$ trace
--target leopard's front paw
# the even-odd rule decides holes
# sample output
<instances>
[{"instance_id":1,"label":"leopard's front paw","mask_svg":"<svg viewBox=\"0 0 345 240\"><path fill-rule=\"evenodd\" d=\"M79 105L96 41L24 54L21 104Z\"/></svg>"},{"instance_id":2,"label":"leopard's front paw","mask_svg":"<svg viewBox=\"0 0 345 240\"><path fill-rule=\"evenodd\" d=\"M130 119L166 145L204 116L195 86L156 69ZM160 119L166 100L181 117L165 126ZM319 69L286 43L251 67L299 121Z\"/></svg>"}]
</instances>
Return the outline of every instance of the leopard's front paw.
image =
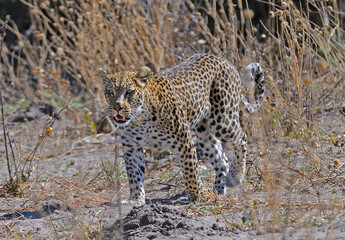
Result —
<instances>
[{"instance_id":1,"label":"leopard's front paw","mask_svg":"<svg viewBox=\"0 0 345 240\"><path fill-rule=\"evenodd\" d=\"M187 194L190 201L197 202L205 202L209 200L211 195L214 195L214 192L211 190L204 188L206 187L202 187L198 190L200 191L193 192L193 195L189 194Z\"/></svg>"},{"instance_id":2,"label":"leopard's front paw","mask_svg":"<svg viewBox=\"0 0 345 240\"><path fill-rule=\"evenodd\" d=\"M223 188L222 190L214 189L203 189L200 200L198 201L203 202L213 201L226 193L226 190Z\"/></svg>"},{"instance_id":3,"label":"leopard's front paw","mask_svg":"<svg viewBox=\"0 0 345 240\"><path fill-rule=\"evenodd\" d=\"M121 201L121 204L125 205L136 206L141 206L145 204L145 200L143 199L131 199L127 200Z\"/></svg>"}]
</instances>

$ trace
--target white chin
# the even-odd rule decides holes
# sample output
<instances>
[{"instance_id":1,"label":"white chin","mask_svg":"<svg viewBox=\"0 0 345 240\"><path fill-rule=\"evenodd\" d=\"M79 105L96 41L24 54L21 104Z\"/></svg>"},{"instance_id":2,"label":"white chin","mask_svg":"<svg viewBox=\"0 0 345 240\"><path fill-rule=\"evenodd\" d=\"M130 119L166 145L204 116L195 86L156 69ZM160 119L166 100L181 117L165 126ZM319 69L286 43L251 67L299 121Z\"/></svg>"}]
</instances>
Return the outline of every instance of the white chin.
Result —
<instances>
[{"instance_id":1,"label":"white chin","mask_svg":"<svg viewBox=\"0 0 345 240\"><path fill-rule=\"evenodd\" d=\"M122 122L118 122L114 120L113 119L113 123L118 126L121 127L127 126L128 125L130 121Z\"/></svg>"}]
</instances>

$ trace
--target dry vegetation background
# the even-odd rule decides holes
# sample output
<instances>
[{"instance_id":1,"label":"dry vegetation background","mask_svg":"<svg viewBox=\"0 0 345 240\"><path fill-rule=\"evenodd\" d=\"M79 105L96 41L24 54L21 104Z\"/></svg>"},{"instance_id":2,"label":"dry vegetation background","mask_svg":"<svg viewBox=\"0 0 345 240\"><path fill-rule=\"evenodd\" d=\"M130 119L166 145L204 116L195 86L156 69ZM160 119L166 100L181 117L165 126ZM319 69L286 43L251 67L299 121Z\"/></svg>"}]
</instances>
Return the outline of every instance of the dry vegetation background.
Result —
<instances>
[{"instance_id":1,"label":"dry vegetation background","mask_svg":"<svg viewBox=\"0 0 345 240\"><path fill-rule=\"evenodd\" d=\"M247 182L240 194L232 193L227 199L216 196L209 196L210 201L186 207L186 211L194 216L200 216L245 211L238 223L224 219L230 228L261 230L267 232L275 232L290 226L305 227L322 225L344 215L344 189L345 93L344 89L345 67L345 43L343 2L334 0L284 1L263 1L268 12L259 12L248 7L256 1L207 0L203 1L57 1L22 1L29 9L31 26L26 32L20 32L10 17L7 23L7 33L15 34L16 42L11 44L3 44L1 53L0 82L3 105L3 129L0 165L2 170L0 195L6 199L6 206L1 206L1 211L7 212L14 208L10 202L56 199L66 202L70 193L83 197L68 203L73 206L95 205L114 200L117 180L121 180L122 198L126 199L126 175L115 167L111 154L107 161L101 161L101 171L90 179L87 173L65 172L59 176L43 176L39 174L47 159L58 161L72 152L86 141L100 142L104 135L98 133L97 128L102 124L105 103L101 82L97 74L100 66L110 72L147 65L157 73L177 64L182 60L196 53L209 52L223 56L235 64L239 71L250 62L261 61L266 73L268 94L261 110L251 117L244 115L244 125L249 137L250 146L248 160ZM48 102L62 110L59 121L54 118L42 122L13 124L6 117L26 107L32 102ZM162 182L170 187L183 184L181 178L169 173L169 169L153 160L148 165L149 169L159 168L159 176L147 180L148 187ZM23 238L29 233L7 225L3 234ZM92 149L91 153L101 157L113 150L110 139L106 148ZM101 231L99 226L94 228L82 228L86 238L96 231ZM213 175L204 173L205 182L212 183ZM68 163L72 166L79 162L78 155ZM70 229L70 238L76 237L77 230ZM6 19L1 19L0 24L5 25ZM59 131L53 126L59 125Z\"/></svg>"}]
</instances>

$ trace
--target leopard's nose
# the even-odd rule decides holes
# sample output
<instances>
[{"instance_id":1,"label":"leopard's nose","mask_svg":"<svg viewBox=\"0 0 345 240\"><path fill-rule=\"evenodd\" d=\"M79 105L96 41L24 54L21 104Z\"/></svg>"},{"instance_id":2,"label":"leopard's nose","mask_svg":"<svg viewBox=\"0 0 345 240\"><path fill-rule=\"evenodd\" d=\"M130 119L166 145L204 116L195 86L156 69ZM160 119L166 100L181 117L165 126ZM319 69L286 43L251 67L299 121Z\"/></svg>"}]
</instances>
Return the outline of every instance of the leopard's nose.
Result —
<instances>
[{"instance_id":1,"label":"leopard's nose","mask_svg":"<svg viewBox=\"0 0 345 240\"><path fill-rule=\"evenodd\" d=\"M116 104L114 107L114 109L117 111L119 111L123 108L119 105L121 104Z\"/></svg>"},{"instance_id":2,"label":"leopard's nose","mask_svg":"<svg viewBox=\"0 0 345 240\"><path fill-rule=\"evenodd\" d=\"M113 108L117 111L120 111L121 109L121 107L115 107Z\"/></svg>"}]
</instances>

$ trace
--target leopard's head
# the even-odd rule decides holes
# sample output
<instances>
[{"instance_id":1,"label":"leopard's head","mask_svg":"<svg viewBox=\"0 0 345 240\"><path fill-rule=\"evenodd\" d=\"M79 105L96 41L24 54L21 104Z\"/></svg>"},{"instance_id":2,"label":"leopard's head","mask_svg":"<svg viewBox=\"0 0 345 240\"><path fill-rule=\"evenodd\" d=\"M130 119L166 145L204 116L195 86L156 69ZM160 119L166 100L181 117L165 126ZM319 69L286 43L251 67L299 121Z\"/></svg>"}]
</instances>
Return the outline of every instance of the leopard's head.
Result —
<instances>
[{"instance_id":1,"label":"leopard's head","mask_svg":"<svg viewBox=\"0 0 345 240\"><path fill-rule=\"evenodd\" d=\"M137 70L124 71L118 72L114 74L107 74L104 70L100 69L99 74L103 81L105 97L108 104L108 112L109 116L113 119L114 123L119 126L126 126L130 121L132 116L131 113L133 109L137 109L141 107L144 101L144 91L148 80L152 74L151 68L146 67L142 67Z\"/></svg>"}]
</instances>

